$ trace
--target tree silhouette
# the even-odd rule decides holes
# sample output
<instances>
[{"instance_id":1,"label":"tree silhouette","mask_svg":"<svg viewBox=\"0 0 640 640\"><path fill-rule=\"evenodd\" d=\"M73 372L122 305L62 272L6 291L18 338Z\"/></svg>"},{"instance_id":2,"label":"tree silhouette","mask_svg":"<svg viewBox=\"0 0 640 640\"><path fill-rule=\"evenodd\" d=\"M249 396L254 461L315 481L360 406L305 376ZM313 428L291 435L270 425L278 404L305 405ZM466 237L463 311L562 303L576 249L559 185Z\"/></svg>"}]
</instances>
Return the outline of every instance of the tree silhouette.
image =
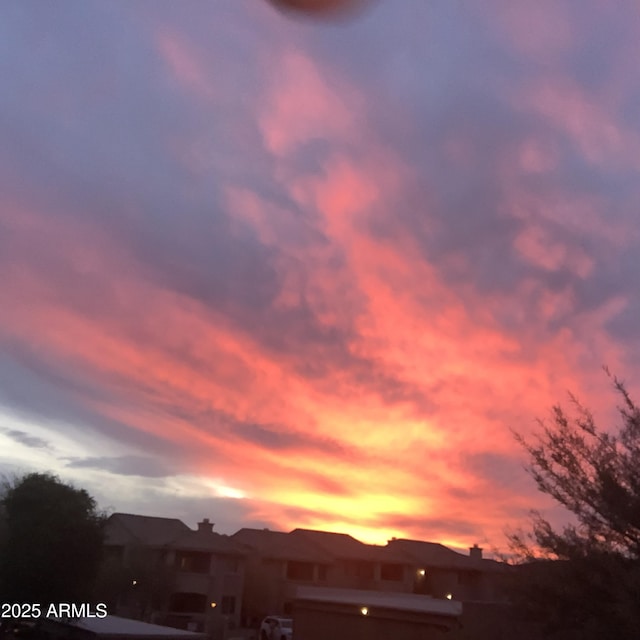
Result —
<instances>
[{"instance_id":1,"label":"tree silhouette","mask_svg":"<svg viewBox=\"0 0 640 640\"><path fill-rule=\"evenodd\" d=\"M597 426L590 411L572 396L574 411L570 416L559 406L554 407L551 425L543 422L534 442L528 442L516 433L517 438L529 455L528 470L542 492L552 497L572 514L574 522L557 531L539 512L532 513L532 530L528 533L517 532L510 534L511 547L524 562L517 574L517 599L532 619L544 621L544 637L589 639L611 637L621 640L640 638L640 472L640 411L619 379L613 378L614 387L621 402L618 408L620 423L616 429L606 430Z\"/></svg>"},{"instance_id":2,"label":"tree silhouette","mask_svg":"<svg viewBox=\"0 0 640 640\"><path fill-rule=\"evenodd\" d=\"M5 602L38 603L42 606L58 602L79 603L90 602L102 551L104 517L97 510L95 501L86 491L61 482L56 476L46 473L30 473L6 485L1 499L2 535L0 542L0 599Z\"/></svg>"}]
</instances>

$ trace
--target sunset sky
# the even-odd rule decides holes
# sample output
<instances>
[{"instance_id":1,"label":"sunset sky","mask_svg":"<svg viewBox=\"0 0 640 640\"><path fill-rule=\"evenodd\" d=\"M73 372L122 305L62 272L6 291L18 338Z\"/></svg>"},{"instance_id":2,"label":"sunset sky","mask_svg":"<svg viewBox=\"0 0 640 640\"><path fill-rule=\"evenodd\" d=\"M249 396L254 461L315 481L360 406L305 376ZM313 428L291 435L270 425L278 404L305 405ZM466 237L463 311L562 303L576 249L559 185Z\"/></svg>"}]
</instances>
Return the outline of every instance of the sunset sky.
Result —
<instances>
[{"instance_id":1,"label":"sunset sky","mask_svg":"<svg viewBox=\"0 0 640 640\"><path fill-rule=\"evenodd\" d=\"M50 471L90 491L105 509L182 518L190 526L207 516L226 534L246 526L327 528L383 545L390 536L419 538L461 547L505 548L505 528L523 524L531 507L561 519L522 468L526 459L510 430L530 435L571 390L607 425L617 401L602 365L627 381L632 393L640 386L640 7L636 1L382 0L350 20L319 22L283 14L265 0L15 2L0 6L0 472Z\"/></svg>"}]
</instances>

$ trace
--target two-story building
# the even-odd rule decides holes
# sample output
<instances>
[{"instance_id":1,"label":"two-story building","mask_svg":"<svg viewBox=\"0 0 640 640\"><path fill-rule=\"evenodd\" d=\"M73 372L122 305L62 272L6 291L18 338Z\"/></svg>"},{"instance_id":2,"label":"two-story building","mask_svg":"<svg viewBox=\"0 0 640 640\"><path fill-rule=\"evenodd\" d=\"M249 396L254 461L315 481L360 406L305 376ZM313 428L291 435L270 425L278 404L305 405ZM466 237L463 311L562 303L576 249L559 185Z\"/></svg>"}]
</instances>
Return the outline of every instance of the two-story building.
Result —
<instances>
[{"instance_id":1,"label":"two-story building","mask_svg":"<svg viewBox=\"0 0 640 640\"><path fill-rule=\"evenodd\" d=\"M206 519L199 523L197 530L191 530L181 520L115 513L106 521L105 556L119 579L118 592L114 605L117 613L179 628L206 633L213 638L223 638L226 631L239 626L244 584L244 553L240 546L228 536L213 532L213 524Z\"/></svg>"},{"instance_id":2,"label":"two-story building","mask_svg":"<svg viewBox=\"0 0 640 640\"><path fill-rule=\"evenodd\" d=\"M361 590L391 593L419 594L433 598L472 603L504 602L502 586L506 565L482 558L482 551L478 546L471 547L469 555L461 554L440 544L414 540L392 539L384 546L368 545L346 534L298 528L288 533L263 529L242 529L230 537L236 542L242 544L247 556L243 612L248 620L255 621L268 614L289 614L300 587Z\"/></svg>"},{"instance_id":3,"label":"two-story building","mask_svg":"<svg viewBox=\"0 0 640 640\"><path fill-rule=\"evenodd\" d=\"M361 592L413 594L431 599L457 601L464 607L462 623L472 628L487 616L488 606L500 614L506 600L504 586L508 568L505 564L483 558L481 549L474 545L467 556L440 544L416 540L392 539L384 546L366 544L346 534L297 528L289 532L243 528L231 536L217 534L207 518L194 531L179 520L114 513L107 522L105 552L119 582L116 600L109 612L194 631L206 632L211 638L222 638L239 626L256 626L264 616L272 614L291 614L297 597L306 588Z\"/></svg>"},{"instance_id":4,"label":"two-story building","mask_svg":"<svg viewBox=\"0 0 640 640\"><path fill-rule=\"evenodd\" d=\"M411 592L413 584L413 574L410 558L392 548L366 544L346 534L304 529L295 529L288 535L292 538L300 538L305 540L332 557L333 561L327 570L326 586L330 587L384 591Z\"/></svg>"},{"instance_id":5,"label":"two-story building","mask_svg":"<svg viewBox=\"0 0 640 640\"><path fill-rule=\"evenodd\" d=\"M413 591L437 598L454 599L463 602L505 602L504 581L507 566L497 561L483 558L481 548L476 545L470 548L469 556L452 550L439 543L395 538L388 542L387 547L403 554L413 566Z\"/></svg>"},{"instance_id":6,"label":"two-story building","mask_svg":"<svg viewBox=\"0 0 640 640\"><path fill-rule=\"evenodd\" d=\"M329 570L335 559L303 538L292 536L288 533L266 529L255 529L243 528L230 537L237 543L241 544L246 554L245 577L245 588L243 596L244 617L253 624L266 615L278 613L289 614L297 586L307 584L326 585Z\"/></svg>"},{"instance_id":7,"label":"two-story building","mask_svg":"<svg viewBox=\"0 0 640 640\"><path fill-rule=\"evenodd\" d=\"M346 534L301 529L296 529L288 533L263 529L242 529L231 537L244 546L247 556L245 590L243 599L245 615L252 620L256 620L268 614L289 614L299 586L308 586L406 592L411 592L413 585L413 574L409 559L403 554L387 548L365 544Z\"/></svg>"}]
</instances>

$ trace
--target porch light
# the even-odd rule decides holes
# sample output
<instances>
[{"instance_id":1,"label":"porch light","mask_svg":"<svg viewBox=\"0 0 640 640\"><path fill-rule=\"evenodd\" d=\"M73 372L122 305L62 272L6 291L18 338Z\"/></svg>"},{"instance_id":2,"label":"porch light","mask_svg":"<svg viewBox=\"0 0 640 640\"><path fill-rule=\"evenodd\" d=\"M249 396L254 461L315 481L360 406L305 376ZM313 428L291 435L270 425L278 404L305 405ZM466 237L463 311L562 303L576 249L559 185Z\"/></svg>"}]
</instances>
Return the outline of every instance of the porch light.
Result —
<instances>
[{"instance_id":1,"label":"porch light","mask_svg":"<svg viewBox=\"0 0 640 640\"><path fill-rule=\"evenodd\" d=\"M216 607L217 605L217 603L212 601L210 604L210 606L212 609Z\"/></svg>"},{"instance_id":2,"label":"porch light","mask_svg":"<svg viewBox=\"0 0 640 640\"><path fill-rule=\"evenodd\" d=\"M424 569L419 569L417 572L417 573L420 577L424 577L426 573L426 570Z\"/></svg>"},{"instance_id":3,"label":"porch light","mask_svg":"<svg viewBox=\"0 0 640 640\"><path fill-rule=\"evenodd\" d=\"M364 606L360 608L360 610L361 614L365 616L368 615L369 611L367 607Z\"/></svg>"},{"instance_id":4,"label":"porch light","mask_svg":"<svg viewBox=\"0 0 640 640\"><path fill-rule=\"evenodd\" d=\"M447 593L446 596L447 599L450 600L452 599L452 595L451 593Z\"/></svg>"}]
</instances>

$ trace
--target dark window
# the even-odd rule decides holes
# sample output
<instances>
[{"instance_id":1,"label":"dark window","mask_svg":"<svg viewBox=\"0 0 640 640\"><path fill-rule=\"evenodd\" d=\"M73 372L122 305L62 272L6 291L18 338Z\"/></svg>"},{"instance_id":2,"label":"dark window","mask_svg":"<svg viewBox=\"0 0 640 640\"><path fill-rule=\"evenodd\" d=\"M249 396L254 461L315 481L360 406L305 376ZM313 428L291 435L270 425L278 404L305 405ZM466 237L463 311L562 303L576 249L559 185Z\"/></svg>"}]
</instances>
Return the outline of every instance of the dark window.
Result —
<instances>
[{"instance_id":1,"label":"dark window","mask_svg":"<svg viewBox=\"0 0 640 640\"><path fill-rule=\"evenodd\" d=\"M374 564L371 562L357 562L355 568L355 572L357 577L363 579L374 579Z\"/></svg>"},{"instance_id":2,"label":"dark window","mask_svg":"<svg viewBox=\"0 0 640 640\"><path fill-rule=\"evenodd\" d=\"M381 564L381 579L388 581L403 581L403 566L400 564Z\"/></svg>"},{"instance_id":3,"label":"dark window","mask_svg":"<svg viewBox=\"0 0 640 640\"><path fill-rule=\"evenodd\" d=\"M222 614L234 614L236 607L236 600L235 596L223 596L221 604Z\"/></svg>"},{"instance_id":4,"label":"dark window","mask_svg":"<svg viewBox=\"0 0 640 640\"><path fill-rule=\"evenodd\" d=\"M318 580L322 581L326 581L327 579L327 565L318 565Z\"/></svg>"},{"instance_id":5,"label":"dark window","mask_svg":"<svg viewBox=\"0 0 640 640\"><path fill-rule=\"evenodd\" d=\"M216 559L216 569L224 573L237 573L239 565L238 559L232 556L223 556Z\"/></svg>"},{"instance_id":6,"label":"dark window","mask_svg":"<svg viewBox=\"0 0 640 640\"><path fill-rule=\"evenodd\" d=\"M211 561L211 554L199 552L178 552L176 556L176 563L177 567L180 571L196 573L209 573Z\"/></svg>"},{"instance_id":7,"label":"dark window","mask_svg":"<svg viewBox=\"0 0 640 640\"><path fill-rule=\"evenodd\" d=\"M287 579L292 580L309 581L313 580L313 563L291 561L287 563Z\"/></svg>"},{"instance_id":8,"label":"dark window","mask_svg":"<svg viewBox=\"0 0 640 640\"><path fill-rule=\"evenodd\" d=\"M293 605L291 601L286 601L283 606L283 610L285 614L291 614L293 610Z\"/></svg>"},{"instance_id":9,"label":"dark window","mask_svg":"<svg viewBox=\"0 0 640 640\"><path fill-rule=\"evenodd\" d=\"M202 594L185 592L181 592L172 594L170 601L170 609L172 612L183 613L201 613L205 611L206 603L206 596Z\"/></svg>"}]
</instances>

